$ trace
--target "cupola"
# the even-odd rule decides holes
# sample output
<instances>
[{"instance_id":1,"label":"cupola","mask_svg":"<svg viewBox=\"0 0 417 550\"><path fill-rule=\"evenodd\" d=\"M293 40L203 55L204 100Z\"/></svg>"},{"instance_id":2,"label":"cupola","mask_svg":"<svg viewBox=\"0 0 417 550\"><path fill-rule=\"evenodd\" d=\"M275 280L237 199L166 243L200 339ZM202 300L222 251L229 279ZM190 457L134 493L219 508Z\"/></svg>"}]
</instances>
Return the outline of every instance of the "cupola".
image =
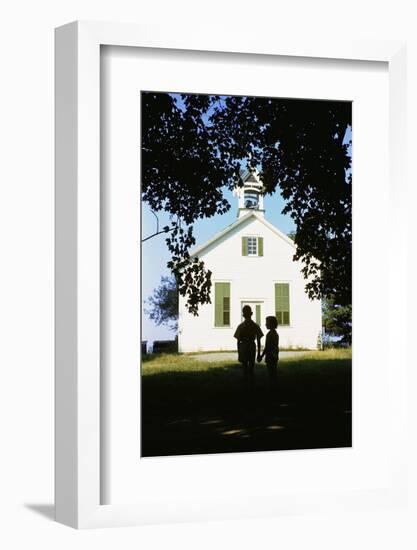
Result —
<instances>
[{"instance_id":1,"label":"cupola","mask_svg":"<svg viewBox=\"0 0 417 550\"><path fill-rule=\"evenodd\" d=\"M245 215L249 212L255 211L263 216L264 214L263 191L263 185L256 170L248 170L241 174L243 182L243 186L236 186L233 193L237 197L238 207L237 217L239 218Z\"/></svg>"}]
</instances>

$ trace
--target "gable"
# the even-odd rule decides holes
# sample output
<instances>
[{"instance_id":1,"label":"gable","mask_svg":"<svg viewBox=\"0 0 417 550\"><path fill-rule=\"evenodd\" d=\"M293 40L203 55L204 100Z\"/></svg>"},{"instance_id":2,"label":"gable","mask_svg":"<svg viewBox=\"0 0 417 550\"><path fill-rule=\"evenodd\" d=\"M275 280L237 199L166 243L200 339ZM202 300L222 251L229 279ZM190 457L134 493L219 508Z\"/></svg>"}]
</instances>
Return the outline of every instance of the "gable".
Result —
<instances>
[{"instance_id":1,"label":"gable","mask_svg":"<svg viewBox=\"0 0 417 550\"><path fill-rule=\"evenodd\" d=\"M253 171L246 169L239 174L241 178L244 183L249 182L260 184L262 184L262 183L259 177L257 170Z\"/></svg>"},{"instance_id":2,"label":"gable","mask_svg":"<svg viewBox=\"0 0 417 550\"><path fill-rule=\"evenodd\" d=\"M254 175L255 174L250 174L250 175L245 181L249 182L253 182L257 183L258 181Z\"/></svg>"},{"instance_id":3,"label":"gable","mask_svg":"<svg viewBox=\"0 0 417 550\"><path fill-rule=\"evenodd\" d=\"M224 241L243 229L249 228L255 221L257 225L261 224L263 230L271 233L276 237L280 239L294 251L296 247L294 243L290 238L280 231L274 226L268 222L261 216L257 215L256 212L251 212L240 218L220 232L211 239L191 251L191 257L203 255L210 250L212 250L224 242Z\"/></svg>"}]
</instances>

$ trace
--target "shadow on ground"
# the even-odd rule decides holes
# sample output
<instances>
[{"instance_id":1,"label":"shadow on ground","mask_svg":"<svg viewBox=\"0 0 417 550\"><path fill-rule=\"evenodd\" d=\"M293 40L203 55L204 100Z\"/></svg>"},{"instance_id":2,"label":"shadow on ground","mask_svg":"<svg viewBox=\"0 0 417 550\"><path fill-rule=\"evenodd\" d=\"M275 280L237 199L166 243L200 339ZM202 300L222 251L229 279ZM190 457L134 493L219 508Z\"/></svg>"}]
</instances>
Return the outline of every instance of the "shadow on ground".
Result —
<instances>
[{"instance_id":1,"label":"shadow on ground","mask_svg":"<svg viewBox=\"0 0 417 550\"><path fill-rule=\"evenodd\" d=\"M142 456L156 456L232 452L343 447L351 447L351 361L345 359L316 362L307 359L280 364L276 386L271 387L264 366L257 365L254 387L245 387L240 365L231 365L200 372L160 372L142 377Z\"/></svg>"},{"instance_id":2,"label":"shadow on ground","mask_svg":"<svg viewBox=\"0 0 417 550\"><path fill-rule=\"evenodd\" d=\"M31 504L27 503L24 507L50 520L54 521L55 519L55 508L53 504Z\"/></svg>"}]
</instances>

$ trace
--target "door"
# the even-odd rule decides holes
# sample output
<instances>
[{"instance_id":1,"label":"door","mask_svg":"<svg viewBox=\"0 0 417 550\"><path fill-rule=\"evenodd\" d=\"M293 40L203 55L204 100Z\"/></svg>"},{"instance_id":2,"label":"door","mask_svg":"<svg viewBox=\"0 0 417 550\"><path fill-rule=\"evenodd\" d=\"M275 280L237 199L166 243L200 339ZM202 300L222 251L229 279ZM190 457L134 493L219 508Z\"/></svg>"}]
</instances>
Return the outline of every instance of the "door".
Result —
<instances>
[{"instance_id":1,"label":"door","mask_svg":"<svg viewBox=\"0 0 417 550\"><path fill-rule=\"evenodd\" d=\"M241 310L242 312L244 306L247 305L251 307L253 313L252 318L260 327L263 322L263 302L259 301L242 301L241 304ZM243 321L243 316L241 313L241 315Z\"/></svg>"}]
</instances>

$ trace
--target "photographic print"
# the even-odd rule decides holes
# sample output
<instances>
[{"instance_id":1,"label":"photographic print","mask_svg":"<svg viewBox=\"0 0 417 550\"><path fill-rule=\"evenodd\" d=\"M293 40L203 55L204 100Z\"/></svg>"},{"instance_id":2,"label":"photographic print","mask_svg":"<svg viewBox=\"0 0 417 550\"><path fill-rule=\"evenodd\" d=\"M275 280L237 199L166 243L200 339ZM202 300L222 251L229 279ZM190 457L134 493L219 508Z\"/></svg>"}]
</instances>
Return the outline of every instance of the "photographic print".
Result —
<instances>
[{"instance_id":1,"label":"photographic print","mask_svg":"<svg viewBox=\"0 0 417 550\"><path fill-rule=\"evenodd\" d=\"M141 440L143 457L344 447L352 445L352 396L351 373L352 335L352 102L266 97L210 95L193 93L142 91L141 96L141 293L142 297L141 350Z\"/></svg>"}]
</instances>

